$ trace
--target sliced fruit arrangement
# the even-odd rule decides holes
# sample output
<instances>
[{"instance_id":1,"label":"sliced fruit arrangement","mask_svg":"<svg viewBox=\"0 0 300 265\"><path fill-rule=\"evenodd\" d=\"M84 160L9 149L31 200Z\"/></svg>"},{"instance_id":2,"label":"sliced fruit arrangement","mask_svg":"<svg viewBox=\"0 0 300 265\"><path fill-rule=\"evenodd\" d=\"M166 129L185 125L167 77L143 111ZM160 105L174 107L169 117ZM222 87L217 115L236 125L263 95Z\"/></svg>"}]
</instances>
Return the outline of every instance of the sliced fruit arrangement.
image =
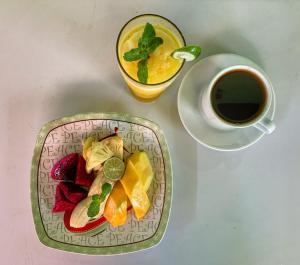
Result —
<instances>
[{"instance_id":1,"label":"sliced fruit arrangement","mask_svg":"<svg viewBox=\"0 0 300 265\"><path fill-rule=\"evenodd\" d=\"M104 215L111 225L116 227L122 225L126 222L127 212L123 209L133 208L135 215L138 220L142 219L147 213L150 207L150 203L147 192L153 179L153 170L150 161L146 152L142 151L138 151L128 157L125 172L121 179L116 183L109 197L105 206Z\"/></svg>"},{"instance_id":2,"label":"sliced fruit arrangement","mask_svg":"<svg viewBox=\"0 0 300 265\"><path fill-rule=\"evenodd\" d=\"M55 203L52 212L65 212L64 221L66 228L71 232L78 233L87 232L96 228L104 230L106 221L115 227L126 223L127 215L127 211L132 208L137 219L140 220L146 215L150 207L150 202L147 193L153 179L153 171L150 161L146 152L140 151L130 155L125 164L123 150L123 139L117 133L117 127L114 134L101 140L91 137L84 140L83 143L82 155L75 153L70 154L58 161L53 167L51 171L51 177L60 183L56 186Z\"/></svg>"}]
</instances>

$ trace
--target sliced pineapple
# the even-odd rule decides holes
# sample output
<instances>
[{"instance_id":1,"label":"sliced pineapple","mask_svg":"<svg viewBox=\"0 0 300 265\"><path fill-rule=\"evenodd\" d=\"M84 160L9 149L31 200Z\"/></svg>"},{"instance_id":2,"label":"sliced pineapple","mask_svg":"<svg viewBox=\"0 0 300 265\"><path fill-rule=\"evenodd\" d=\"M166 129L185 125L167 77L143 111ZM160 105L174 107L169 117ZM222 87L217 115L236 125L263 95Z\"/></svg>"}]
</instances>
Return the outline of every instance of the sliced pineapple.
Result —
<instances>
[{"instance_id":1,"label":"sliced pineapple","mask_svg":"<svg viewBox=\"0 0 300 265\"><path fill-rule=\"evenodd\" d=\"M101 141L101 142L109 147L113 154L113 156L115 156L121 159L123 159L123 142L122 138L116 135L107 138Z\"/></svg>"},{"instance_id":2,"label":"sliced pineapple","mask_svg":"<svg viewBox=\"0 0 300 265\"><path fill-rule=\"evenodd\" d=\"M83 157L85 158L86 162L86 170L89 174L92 170L98 170L101 165L105 161L113 156L115 156L121 159L123 159L123 141L121 137L117 136L111 136L101 141L97 141L92 137L87 138L83 143Z\"/></svg>"},{"instance_id":3,"label":"sliced pineapple","mask_svg":"<svg viewBox=\"0 0 300 265\"><path fill-rule=\"evenodd\" d=\"M113 156L114 154L111 150L105 143L99 142L93 142L91 148L91 150L88 156L87 155L86 166L86 170L89 174L94 168L98 167L109 158Z\"/></svg>"},{"instance_id":4,"label":"sliced pineapple","mask_svg":"<svg viewBox=\"0 0 300 265\"><path fill-rule=\"evenodd\" d=\"M82 154L85 160L88 160L86 159L90 156L91 150L91 149L93 142L96 142L96 139L93 137L89 137L87 138L82 142L83 146L83 149Z\"/></svg>"}]
</instances>

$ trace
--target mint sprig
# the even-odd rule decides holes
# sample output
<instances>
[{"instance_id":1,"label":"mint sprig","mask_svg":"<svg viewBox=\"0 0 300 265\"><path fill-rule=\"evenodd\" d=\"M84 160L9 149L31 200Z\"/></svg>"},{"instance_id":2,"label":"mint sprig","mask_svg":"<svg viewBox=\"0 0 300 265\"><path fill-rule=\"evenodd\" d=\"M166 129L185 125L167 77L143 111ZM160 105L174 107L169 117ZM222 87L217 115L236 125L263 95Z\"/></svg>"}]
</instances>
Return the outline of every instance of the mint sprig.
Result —
<instances>
[{"instance_id":1,"label":"mint sprig","mask_svg":"<svg viewBox=\"0 0 300 265\"><path fill-rule=\"evenodd\" d=\"M98 215L98 214L100 210L100 204L105 201L106 196L109 194L112 188L112 185L109 183L104 183L102 186L102 191L100 195L96 194L92 196L92 201L88 209L87 216L88 214L88 217L92 218Z\"/></svg>"},{"instance_id":2,"label":"mint sprig","mask_svg":"<svg viewBox=\"0 0 300 265\"><path fill-rule=\"evenodd\" d=\"M126 61L133 61L138 60L142 58L143 58L143 54L141 52L140 48L135 48L125 53L124 56L123 56Z\"/></svg>"},{"instance_id":3,"label":"mint sprig","mask_svg":"<svg viewBox=\"0 0 300 265\"><path fill-rule=\"evenodd\" d=\"M138 62L138 70L137 74L138 78L140 81L141 82L145 84L147 83L148 75L147 63L147 59L143 59Z\"/></svg>"},{"instance_id":4,"label":"mint sprig","mask_svg":"<svg viewBox=\"0 0 300 265\"><path fill-rule=\"evenodd\" d=\"M155 49L163 43L163 39L159 37L154 37L150 40L149 45L147 48L147 51L149 54L155 51Z\"/></svg>"},{"instance_id":5,"label":"mint sprig","mask_svg":"<svg viewBox=\"0 0 300 265\"><path fill-rule=\"evenodd\" d=\"M147 39L149 40L153 38L153 36L154 38L156 34L154 28L150 23L146 23L143 34L142 35L142 40L147 40Z\"/></svg>"},{"instance_id":6,"label":"mint sprig","mask_svg":"<svg viewBox=\"0 0 300 265\"><path fill-rule=\"evenodd\" d=\"M148 74L147 60L148 60L150 54L154 52L156 48L162 44L163 43L163 39L154 35L156 35L154 27L149 23L146 23L142 36L139 40L138 43L138 47L136 48L131 49L131 50L124 53L123 58L127 61L133 61L140 60L138 63L138 70L137 74L138 78L141 83L147 84Z\"/></svg>"}]
</instances>

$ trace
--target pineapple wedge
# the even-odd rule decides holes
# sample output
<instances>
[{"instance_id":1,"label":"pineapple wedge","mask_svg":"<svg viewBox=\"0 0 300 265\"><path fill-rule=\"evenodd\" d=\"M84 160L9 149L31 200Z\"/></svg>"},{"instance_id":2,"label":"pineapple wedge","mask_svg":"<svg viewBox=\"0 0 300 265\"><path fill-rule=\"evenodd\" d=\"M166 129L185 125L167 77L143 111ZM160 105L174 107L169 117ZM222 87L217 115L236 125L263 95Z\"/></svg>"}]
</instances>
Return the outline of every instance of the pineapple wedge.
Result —
<instances>
[{"instance_id":1,"label":"pineapple wedge","mask_svg":"<svg viewBox=\"0 0 300 265\"><path fill-rule=\"evenodd\" d=\"M120 157L118 158L123 159L123 142L122 138L116 135L115 136L111 136L100 141L97 141L94 137L90 137L83 141L83 157L85 158L86 162L86 170L89 174L92 170L96 170L104 162L108 159L113 156Z\"/></svg>"},{"instance_id":2,"label":"pineapple wedge","mask_svg":"<svg viewBox=\"0 0 300 265\"><path fill-rule=\"evenodd\" d=\"M109 147L110 151L111 150L113 154L113 156L119 157L117 158L123 159L123 142L122 138L116 135L117 136L112 136L105 139L101 141L104 144Z\"/></svg>"}]
</instances>

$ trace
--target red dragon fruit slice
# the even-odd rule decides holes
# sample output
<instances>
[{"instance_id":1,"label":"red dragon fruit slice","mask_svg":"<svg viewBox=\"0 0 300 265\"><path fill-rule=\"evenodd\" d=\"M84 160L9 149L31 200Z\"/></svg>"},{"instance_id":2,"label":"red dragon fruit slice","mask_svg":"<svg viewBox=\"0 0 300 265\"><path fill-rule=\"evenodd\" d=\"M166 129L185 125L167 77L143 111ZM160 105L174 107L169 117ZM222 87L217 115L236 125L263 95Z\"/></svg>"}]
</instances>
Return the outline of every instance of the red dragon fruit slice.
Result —
<instances>
[{"instance_id":1,"label":"red dragon fruit slice","mask_svg":"<svg viewBox=\"0 0 300 265\"><path fill-rule=\"evenodd\" d=\"M90 174L86 172L86 162L82 155L80 156L78 160L77 168L77 172L75 180L75 184L87 187L90 187L94 179L94 175L92 171Z\"/></svg>"},{"instance_id":2,"label":"red dragon fruit slice","mask_svg":"<svg viewBox=\"0 0 300 265\"><path fill-rule=\"evenodd\" d=\"M64 195L62 190L60 186L61 185L57 185L56 189L55 198L55 204L52 210L52 212L62 212L66 211L71 210L76 206L74 203L68 201Z\"/></svg>"},{"instance_id":3,"label":"red dragon fruit slice","mask_svg":"<svg viewBox=\"0 0 300 265\"><path fill-rule=\"evenodd\" d=\"M75 181L74 180L76 176L76 172L78 160L78 156L80 156L76 153L73 153L66 156L57 162L56 162L51 171L51 176L54 180L73 181Z\"/></svg>"},{"instance_id":4,"label":"red dragon fruit slice","mask_svg":"<svg viewBox=\"0 0 300 265\"><path fill-rule=\"evenodd\" d=\"M70 202L74 204L76 204L86 197L87 195L87 191L80 187L72 183L68 182L60 182L59 185L58 185L63 193L64 197Z\"/></svg>"}]
</instances>

